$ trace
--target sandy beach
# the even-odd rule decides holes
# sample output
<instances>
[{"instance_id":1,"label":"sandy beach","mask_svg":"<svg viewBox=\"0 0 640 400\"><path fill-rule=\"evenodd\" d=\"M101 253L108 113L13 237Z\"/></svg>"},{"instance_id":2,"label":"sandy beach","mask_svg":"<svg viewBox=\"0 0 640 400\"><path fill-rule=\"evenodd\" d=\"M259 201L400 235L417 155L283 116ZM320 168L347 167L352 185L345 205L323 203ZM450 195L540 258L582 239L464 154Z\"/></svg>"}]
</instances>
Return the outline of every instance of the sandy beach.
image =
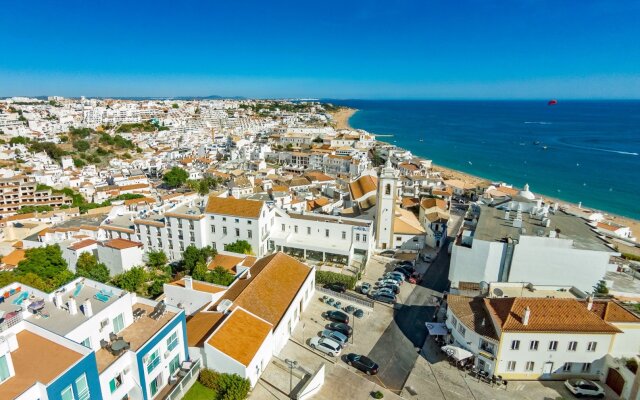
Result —
<instances>
[{"instance_id":1,"label":"sandy beach","mask_svg":"<svg viewBox=\"0 0 640 400\"><path fill-rule=\"evenodd\" d=\"M349 118L359 110L351 108L344 108L340 108L338 111L331 113L334 119L336 126L334 127L338 130L343 129L353 129L349 124Z\"/></svg>"},{"instance_id":2,"label":"sandy beach","mask_svg":"<svg viewBox=\"0 0 640 400\"><path fill-rule=\"evenodd\" d=\"M477 185L482 182L490 182L491 180L439 165L432 164L433 171L440 171L444 179L453 179L474 185ZM606 219L621 225L628 226L632 231L634 236L640 239L640 221L630 218L613 214L604 211L600 211L606 216ZM336 124L336 129L354 129L349 124L349 118L359 110L351 108L341 108L340 110L332 114ZM540 196L547 202L556 202L569 208L575 213L587 215L592 211L598 211L600 210L592 210L586 206L579 208L577 204L537 193Z\"/></svg>"}]
</instances>

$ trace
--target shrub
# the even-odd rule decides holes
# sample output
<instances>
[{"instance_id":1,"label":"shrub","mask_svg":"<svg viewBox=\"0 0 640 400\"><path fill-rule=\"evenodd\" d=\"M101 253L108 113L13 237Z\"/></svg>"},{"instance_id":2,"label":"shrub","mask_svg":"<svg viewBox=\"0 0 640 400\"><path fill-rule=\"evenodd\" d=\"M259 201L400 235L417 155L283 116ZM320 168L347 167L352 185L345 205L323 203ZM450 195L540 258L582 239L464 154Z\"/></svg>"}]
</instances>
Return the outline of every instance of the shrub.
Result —
<instances>
[{"instance_id":1,"label":"shrub","mask_svg":"<svg viewBox=\"0 0 640 400\"><path fill-rule=\"evenodd\" d=\"M354 289L356 282L356 277L344 275L343 274L327 271L316 271L316 282L320 284L329 284L338 283L343 284L350 289Z\"/></svg>"},{"instance_id":2,"label":"shrub","mask_svg":"<svg viewBox=\"0 0 640 400\"><path fill-rule=\"evenodd\" d=\"M637 373L638 367L638 363L635 358L631 358L627 360L626 361L626 366L629 370L635 374Z\"/></svg>"},{"instance_id":3,"label":"shrub","mask_svg":"<svg viewBox=\"0 0 640 400\"><path fill-rule=\"evenodd\" d=\"M219 373L210 369L201 369L198 379L200 383L209 388L217 391L218 387L217 383L218 381Z\"/></svg>"},{"instance_id":4,"label":"shrub","mask_svg":"<svg viewBox=\"0 0 640 400\"><path fill-rule=\"evenodd\" d=\"M220 399L227 400L245 400L251 387L248 379L245 379L236 374L230 374L220 373L206 368L201 370L198 380L204 386L216 391L220 397Z\"/></svg>"},{"instance_id":5,"label":"shrub","mask_svg":"<svg viewBox=\"0 0 640 400\"><path fill-rule=\"evenodd\" d=\"M384 395L381 391L375 391L371 393L372 397L376 399L381 399L385 396Z\"/></svg>"},{"instance_id":6,"label":"shrub","mask_svg":"<svg viewBox=\"0 0 640 400\"><path fill-rule=\"evenodd\" d=\"M629 253L622 253L622 257L625 259L635 261L640 261L640 256L638 255L633 254Z\"/></svg>"}]
</instances>

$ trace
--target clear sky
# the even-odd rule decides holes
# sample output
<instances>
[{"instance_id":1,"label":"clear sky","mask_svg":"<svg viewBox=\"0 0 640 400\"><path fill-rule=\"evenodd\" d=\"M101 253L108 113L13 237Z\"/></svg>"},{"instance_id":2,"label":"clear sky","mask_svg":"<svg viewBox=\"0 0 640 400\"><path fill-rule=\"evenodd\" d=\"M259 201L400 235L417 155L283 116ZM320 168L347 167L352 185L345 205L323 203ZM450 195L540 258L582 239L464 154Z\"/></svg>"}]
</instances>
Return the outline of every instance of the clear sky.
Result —
<instances>
[{"instance_id":1,"label":"clear sky","mask_svg":"<svg viewBox=\"0 0 640 400\"><path fill-rule=\"evenodd\" d=\"M506 0L326 1L246 1L132 0L28 1L16 0L3 2L0 13L0 96L26 95L101 96L203 96L210 95L264 97L393 98L640 98L640 0Z\"/></svg>"}]
</instances>

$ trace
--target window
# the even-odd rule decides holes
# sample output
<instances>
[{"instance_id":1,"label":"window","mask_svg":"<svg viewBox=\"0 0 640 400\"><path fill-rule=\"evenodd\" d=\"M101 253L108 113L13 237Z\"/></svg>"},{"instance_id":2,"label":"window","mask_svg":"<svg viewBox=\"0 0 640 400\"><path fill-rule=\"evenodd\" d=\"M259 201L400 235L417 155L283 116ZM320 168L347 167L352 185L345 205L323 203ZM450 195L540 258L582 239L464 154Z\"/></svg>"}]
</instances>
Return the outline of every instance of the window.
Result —
<instances>
[{"instance_id":1,"label":"window","mask_svg":"<svg viewBox=\"0 0 640 400\"><path fill-rule=\"evenodd\" d=\"M9 378L10 374L7 361L6 355L4 355L0 357L0 382L4 382L5 380Z\"/></svg>"},{"instance_id":2,"label":"window","mask_svg":"<svg viewBox=\"0 0 640 400\"><path fill-rule=\"evenodd\" d=\"M252 239L252 231L250 230L248 230L248 238L251 239Z\"/></svg>"},{"instance_id":3,"label":"window","mask_svg":"<svg viewBox=\"0 0 640 400\"><path fill-rule=\"evenodd\" d=\"M286 231L285 230L285 224L282 224L281 227L282 232Z\"/></svg>"},{"instance_id":4,"label":"window","mask_svg":"<svg viewBox=\"0 0 640 400\"><path fill-rule=\"evenodd\" d=\"M247 220L248 225L251 225L252 223L252 221L251 220Z\"/></svg>"},{"instance_id":5,"label":"window","mask_svg":"<svg viewBox=\"0 0 640 400\"><path fill-rule=\"evenodd\" d=\"M575 341L570 341L568 345L568 351L576 351L577 347L577 342Z\"/></svg>"},{"instance_id":6,"label":"window","mask_svg":"<svg viewBox=\"0 0 640 400\"><path fill-rule=\"evenodd\" d=\"M567 372L571 371L572 367L572 363L570 362L565 362L562 368L562 371Z\"/></svg>"},{"instance_id":7,"label":"window","mask_svg":"<svg viewBox=\"0 0 640 400\"><path fill-rule=\"evenodd\" d=\"M457 320L454 316L452 319L452 324L453 328L457 328Z\"/></svg>"},{"instance_id":8,"label":"window","mask_svg":"<svg viewBox=\"0 0 640 400\"><path fill-rule=\"evenodd\" d=\"M91 348L91 339L92 338L88 337L80 343L82 344L82 345L88 348Z\"/></svg>"},{"instance_id":9,"label":"window","mask_svg":"<svg viewBox=\"0 0 640 400\"><path fill-rule=\"evenodd\" d=\"M535 363L532 361L530 361L526 363L526 368L525 366L526 371L533 371Z\"/></svg>"},{"instance_id":10,"label":"window","mask_svg":"<svg viewBox=\"0 0 640 400\"><path fill-rule=\"evenodd\" d=\"M147 373L151 373L159 364L161 360L159 355L159 351L157 348L149 357L149 359L147 363Z\"/></svg>"},{"instance_id":11,"label":"window","mask_svg":"<svg viewBox=\"0 0 640 400\"><path fill-rule=\"evenodd\" d=\"M169 351L173 350L178 344L178 341L177 332L174 332L167 340L167 347Z\"/></svg>"},{"instance_id":12,"label":"window","mask_svg":"<svg viewBox=\"0 0 640 400\"><path fill-rule=\"evenodd\" d=\"M390 195L391 193L391 185L389 184L388 183L385 187L385 195Z\"/></svg>"},{"instance_id":13,"label":"window","mask_svg":"<svg viewBox=\"0 0 640 400\"><path fill-rule=\"evenodd\" d=\"M362 237L362 241L366 242L367 240L367 235L363 234Z\"/></svg>"},{"instance_id":14,"label":"window","mask_svg":"<svg viewBox=\"0 0 640 400\"><path fill-rule=\"evenodd\" d=\"M325 229L325 237L329 237L329 229Z\"/></svg>"},{"instance_id":15,"label":"window","mask_svg":"<svg viewBox=\"0 0 640 400\"><path fill-rule=\"evenodd\" d=\"M357 234L355 235L356 241L360 241L360 234Z\"/></svg>"},{"instance_id":16,"label":"window","mask_svg":"<svg viewBox=\"0 0 640 400\"><path fill-rule=\"evenodd\" d=\"M225 225L223 228L223 235L226 235L227 233L227 228Z\"/></svg>"},{"instance_id":17,"label":"window","mask_svg":"<svg viewBox=\"0 0 640 400\"><path fill-rule=\"evenodd\" d=\"M401 241L403 239L399 236L397 237L396 238L397 241Z\"/></svg>"},{"instance_id":18,"label":"window","mask_svg":"<svg viewBox=\"0 0 640 400\"><path fill-rule=\"evenodd\" d=\"M215 216L211 215L213 216L210 216L211 221L212 220L215 220Z\"/></svg>"},{"instance_id":19,"label":"window","mask_svg":"<svg viewBox=\"0 0 640 400\"><path fill-rule=\"evenodd\" d=\"M237 217L235 220L235 223L239 223L239 219Z\"/></svg>"},{"instance_id":20,"label":"window","mask_svg":"<svg viewBox=\"0 0 640 400\"><path fill-rule=\"evenodd\" d=\"M310 235L311 235L311 227L307 227L307 234Z\"/></svg>"},{"instance_id":21,"label":"window","mask_svg":"<svg viewBox=\"0 0 640 400\"><path fill-rule=\"evenodd\" d=\"M240 230L239 228L235 228L235 232L237 238L238 237L240 236Z\"/></svg>"},{"instance_id":22,"label":"window","mask_svg":"<svg viewBox=\"0 0 640 400\"><path fill-rule=\"evenodd\" d=\"M122 376L123 375L119 374L117 376L112 379L109 383L110 391L112 393L116 391L118 387L120 387L121 386L123 382Z\"/></svg>"},{"instance_id":23,"label":"window","mask_svg":"<svg viewBox=\"0 0 640 400\"><path fill-rule=\"evenodd\" d=\"M534 340L530 342L530 350L535 351L539 350L538 349L539 341L535 340Z\"/></svg>"},{"instance_id":24,"label":"window","mask_svg":"<svg viewBox=\"0 0 640 400\"><path fill-rule=\"evenodd\" d=\"M115 318L113 320L114 333L118 333L124 329L124 327L123 314L120 314Z\"/></svg>"},{"instance_id":25,"label":"window","mask_svg":"<svg viewBox=\"0 0 640 400\"><path fill-rule=\"evenodd\" d=\"M60 395L62 400L75 400L75 399L71 385L66 388L62 390L61 395Z\"/></svg>"},{"instance_id":26,"label":"window","mask_svg":"<svg viewBox=\"0 0 640 400\"><path fill-rule=\"evenodd\" d=\"M512 340L511 345L511 350L519 350L520 342L519 340Z\"/></svg>"},{"instance_id":27,"label":"window","mask_svg":"<svg viewBox=\"0 0 640 400\"><path fill-rule=\"evenodd\" d=\"M510 371L514 371L516 367L516 361L509 361L507 365L507 370Z\"/></svg>"},{"instance_id":28,"label":"window","mask_svg":"<svg viewBox=\"0 0 640 400\"><path fill-rule=\"evenodd\" d=\"M592 352L596 350L597 344L597 342L593 341L591 342L589 342L587 346L587 351L588 351Z\"/></svg>"},{"instance_id":29,"label":"window","mask_svg":"<svg viewBox=\"0 0 640 400\"><path fill-rule=\"evenodd\" d=\"M222 221L226 221L226 217L224 217L223 216Z\"/></svg>"},{"instance_id":30,"label":"window","mask_svg":"<svg viewBox=\"0 0 640 400\"><path fill-rule=\"evenodd\" d=\"M346 232L344 231L342 231L342 238L343 240L346 239Z\"/></svg>"},{"instance_id":31,"label":"window","mask_svg":"<svg viewBox=\"0 0 640 400\"><path fill-rule=\"evenodd\" d=\"M211 227L211 232L214 233L215 233L215 227L213 224Z\"/></svg>"},{"instance_id":32,"label":"window","mask_svg":"<svg viewBox=\"0 0 640 400\"><path fill-rule=\"evenodd\" d=\"M548 350L551 351L555 351L557 350L558 342L556 341L550 341L549 344Z\"/></svg>"},{"instance_id":33,"label":"window","mask_svg":"<svg viewBox=\"0 0 640 400\"><path fill-rule=\"evenodd\" d=\"M294 231L297 235L298 231L298 227L296 224L294 227Z\"/></svg>"},{"instance_id":34,"label":"window","mask_svg":"<svg viewBox=\"0 0 640 400\"><path fill-rule=\"evenodd\" d=\"M180 365L179 358L179 354L172 359L169 365L170 372L170 376L171 374L173 376L175 372L179 370Z\"/></svg>"},{"instance_id":35,"label":"window","mask_svg":"<svg viewBox=\"0 0 640 400\"><path fill-rule=\"evenodd\" d=\"M149 385L152 396L154 396L158 391L158 390L162 384L162 373L160 373Z\"/></svg>"},{"instance_id":36,"label":"window","mask_svg":"<svg viewBox=\"0 0 640 400\"><path fill-rule=\"evenodd\" d=\"M591 363L583 363L582 366L581 371L584 373L590 372L591 368Z\"/></svg>"},{"instance_id":37,"label":"window","mask_svg":"<svg viewBox=\"0 0 640 400\"><path fill-rule=\"evenodd\" d=\"M461 335L463 337L465 336L466 330L465 328L461 323L458 327L458 331Z\"/></svg>"},{"instance_id":38,"label":"window","mask_svg":"<svg viewBox=\"0 0 640 400\"><path fill-rule=\"evenodd\" d=\"M83 374L78 378L77 378L75 382L76 384L76 388L78 396L78 400L88 400L90 399L90 395L89 388L87 382L86 376L87 375Z\"/></svg>"}]
</instances>

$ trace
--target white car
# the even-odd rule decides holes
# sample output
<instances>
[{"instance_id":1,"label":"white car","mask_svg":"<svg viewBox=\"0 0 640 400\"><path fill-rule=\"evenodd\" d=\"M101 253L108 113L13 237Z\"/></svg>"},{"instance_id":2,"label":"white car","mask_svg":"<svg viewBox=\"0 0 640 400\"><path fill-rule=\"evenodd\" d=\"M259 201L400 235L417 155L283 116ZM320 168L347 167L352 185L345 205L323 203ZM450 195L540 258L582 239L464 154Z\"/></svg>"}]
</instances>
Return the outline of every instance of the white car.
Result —
<instances>
[{"instance_id":1,"label":"white car","mask_svg":"<svg viewBox=\"0 0 640 400\"><path fill-rule=\"evenodd\" d=\"M339 356L342 348L340 344L333 340L326 338L322 337L313 337L310 341L310 347L317 350L322 352L330 356L335 357Z\"/></svg>"},{"instance_id":2,"label":"white car","mask_svg":"<svg viewBox=\"0 0 640 400\"><path fill-rule=\"evenodd\" d=\"M565 385L569 391L577 397L588 396L592 397L603 398L605 395L604 389L599 385L593 381L582 379L570 379L565 381Z\"/></svg>"}]
</instances>

